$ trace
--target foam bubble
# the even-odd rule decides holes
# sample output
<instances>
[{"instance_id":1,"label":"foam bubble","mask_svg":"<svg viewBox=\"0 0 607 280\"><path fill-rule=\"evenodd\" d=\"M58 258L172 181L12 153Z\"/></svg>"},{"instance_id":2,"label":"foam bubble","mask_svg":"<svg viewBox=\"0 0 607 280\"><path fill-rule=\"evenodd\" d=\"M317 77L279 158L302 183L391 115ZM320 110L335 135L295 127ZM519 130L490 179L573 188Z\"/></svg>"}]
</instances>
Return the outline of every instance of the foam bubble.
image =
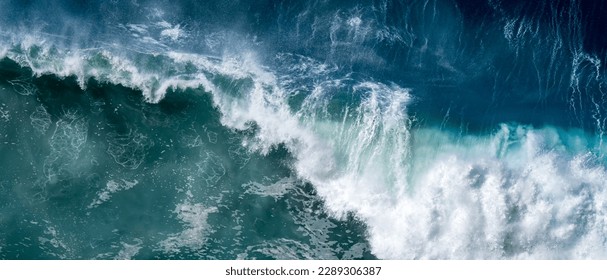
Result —
<instances>
[{"instance_id":1,"label":"foam bubble","mask_svg":"<svg viewBox=\"0 0 607 280\"><path fill-rule=\"evenodd\" d=\"M142 34L146 34L148 33L147 26L143 24L127 24L126 27L130 30L137 33Z\"/></svg>"},{"instance_id":2,"label":"foam bubble","mask_svg":"<svg viewBox=\"0 0 607 280\"><path fill-rule=\"evenodd\" d=\"M23 79L15 79L7 82L12 85L14 91L21 95L27 96L28 95L34 95L38 92L37 88L34 84L27 80Z\"/></svg>"},{"instance_id":3,"label":"foam bubble","mask_svg":"<svg viewBox=\"0 0 607 280\"><path fill-rule=\"evenodd\" d=\"M73 258L73 252L72 248L68 246L65 240L65 236L54 226L48 221L44 220L44 225L46 225L42 236L38 237L39 246L46 253L59 259L68 259Z\"/></svg>"},{"instance_id":4,"label":"foam bubble","mask_svg":"<svg viewBox=\"0 0 607 280\"><path fill-rule=\"evenodd\" d=\"M281 179L273 183L267 185L256 182L251 182L247 183L242 186L246 191L244 192L263 196L269 196L277 199L281 197L286 194L295 187L296 180L293 178L281 178Z\"/></svg>"},{"instance_id":5,"label":"foam bubble","mask_svg":"<svg viewBox=\"0 0 607 280\"><path fill-rule=\"evenodd\" d=\"M31 125L39 132L43 134L47 131L52 123L51 118L50 120L50 115L47 111L44 106L40 105L38 106L37 106L35 110L30 116L31 121Z\"/></svg>"},{"instance_id":6,"label":"foam bubble","mask_svg":"<svg viewBox=\"0 0 607 280\"><path fill-rule=\"evenodd\" d=\"M0 120L1 120L6 123L10 121L10 111L7 109L5 104L4 103L0 105Z\"/></svg>"},{"instance_id":7,"label":"foam bubble","mask_svg":"<svg viewBox=\"0 0 607 280\"><path fill-rule=\"evenodd\" d=\"M197 132L195 128L188 128L190 129L180 131L180 134L181 138L180 138L182 145L191 148L201 147L205 145L203 139L203 137Z\"/></svg>"},{"instance_id":8,"label":"foam bubble","mask_svg":"<svg viewBox=\"0 0 607 280\"><path fill-rule=\"evenodd\" d=\"M129 181L122 179L118 181L112 180L108 181L105 188L97 192L97 197L94 201L89 204L88 208L95 208L107 201L110 200L112 195L117 192L131 189L139 183L137 180Z\"/></svg>"},{"instance_id":9,"label":"foam bubble","mask_svg":"<svg viewBox=\"0 0 607 280\"><path fill-rule=\"evenodd\" d=\"M4 45L0 46L0 58L4 58L6 57L8 52L9 52L9 48L6 46L2 46Z\"/></svg>"},{"instance_id":10,"label":"foam bubble","mask_svg":"<svg viewBox=\"0 0 607 280\"><path fill-rule=\"evenodd\" d=\"M209 187L213 186L226 174L226 170L219 157L213 153L208 151L203 151L201 154L202 160L196 164L197 170L197 175L201 176L206 185Z\"/></svg>"},{"instance_id":11,"label":"foam bubble","mask_svg":"<svg viewBox=\"0 0 607 280\"><path fill-rule=\"evenodd\" d=\"M248 247L246 252L240 258L250 258L258 254L263 255L262 259L271 258L281 260L292 260L311 259L315 259L315 251L306 244L293 240L281 238L273 241L265 241L258 245Z\"/></svg>"},{"instance_id":12,"label":"foam bubble","mask_svg":"<svg viewBox=\"0 0 607 280\"><path fill-rule=\"evenodd\" d=\"M161 31L161 36L164 37L171 39L171 40L176 41L180 38L184 36L183 33L184 33L182 29L181 29L179 25L176 25L165 29Z\"/></svg>"},{"instance_id":13,"label":"foam bubble","mask_svg":"<svg viewBox=\"0 0 607 280\"><path fill-rule=\"evenodd\" d=\"M236 143L232 145L231 145L228 150L228 154L232 161L238 165L238 167L242 169L250 161L251 155L250 157L250 152L247 148L242 146L237 143Z\"/></svg>"},{"instance_id":14,"label":"foam bubble","mask_svg":"<svg viewBox=\"0 0 607 280\"><path fill-rule=\"evenodd\" d=\"M107 151L113 158L115 162L128 169L137 169L144 160L147 153L147 149L153 145L153 141L143 134L136 131L131 130L125 134L120 134L112 132L108 134L108 147Z\"/></svg>"},{"instance_id":15,"label":"foam bubble","mask_svg":"<svg viewBox=\"0 0 607 280\"><path fill-rule=\"evenodd\" d=\"M363 21L359 18L361 17L352 17L346 22L352 27L359 27L362 22Z\"/></svg>"},{"instance_id":16,"label":"foam bubble","mask_svg":"<svg viewBox=\"0 0 607 280\"><path fill-rule=\"evenodd\" d=\"M114 258L114 259L119 260L129 260L131 259L138 254L142 247L143 242L141 239L135 238L134 243L135 244L130 244L123 242L121 242L122 248Z\"/></svg>"},{"instance_id":17,"label":"foam bubble","mask_svg":"<svg viewBox=\"0 0 607 280\"><path fill-rule=\"evenodd\" d=\"M207 222L208 215L217 211L216 207L210 207L208 208L199 203L192 203L187 200L177 205L174 212L184 225L184 229L181 233L172 234L167 238L159 243L160 248L167 253L175 253L179 252L181 248L185 248L189 250L200 250L205 243L207 234L209 233L209 226Z\"/></svg>"},{"instance_id":18,"label":"foam bubble","mask_svg":"<svg viewBox=\"0 0 607 280\"><path fill-rule=\"evenodd\" d=\"M61 173L65 171L69 172L70 167L74 167L75 162L79 157L80 153L84 147L88 137L88 123L86 119L80 116L78 112L68 110L56 124L55 130L49 142L51 149L50 155L44 160L44 173L50 182L54 182ZM46 120L42 112L40 112L42 118L41 125L44 125Z\"/></svg>"}]
</instances>

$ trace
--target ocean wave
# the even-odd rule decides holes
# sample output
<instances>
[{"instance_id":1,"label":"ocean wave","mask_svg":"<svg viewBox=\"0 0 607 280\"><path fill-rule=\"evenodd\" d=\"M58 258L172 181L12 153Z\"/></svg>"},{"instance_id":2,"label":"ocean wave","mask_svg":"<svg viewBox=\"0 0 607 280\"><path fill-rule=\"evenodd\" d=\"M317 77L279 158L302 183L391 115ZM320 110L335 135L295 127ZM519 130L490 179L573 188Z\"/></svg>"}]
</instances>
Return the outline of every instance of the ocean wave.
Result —
<instances>
[{"instance_id":1,"label":"ocean wave","mask_svg":"<svg viewBox=\"0 0 607 280\"><path fill-rule=\"evenodd\" d=\"M139 90L147 102L160 104L167 95L179 90L194 94L190 89L200 89L210 96L224 127L245 134L237 148L231 147L227 155L240 169L249 163L252 151L264 157L284 146L293 158L290 166L299 178L312 184L323 201L326 212L336 219L346 219L351 213L366 224L371 251L379 258L400 259L534 259L605 258L607 250L607 221L605 152L601 103L591 95L583 95L581 77L601 86L601 61L576 46L569 87L575 89L569 97L574 115L581 114L583 97L591 99L596 106L589 116L598 122L596 131L573 129L547 124L536 126L517 122L494 125L487 131L470 131L448 122L449 109L442 127L425 122L409 112L423 96L418 96L415 89L373 78L342 67L336 62L285 52L276 55L272 63L264 64L254 50L242 49L217 56L171 49L163 43L176 42L189 36L180 24L161 23L155 26L130 24L121 27L137 37L147 49L123 50L119 47L67 48L40 34L13 38L0 47L0 57L9 59L32 71L34 76L53 75L60 78L75 77L80 87L86 89L90 80ZM201 251L211 231L207 220L219 208L194 201L189 192L172 212L183 223L183 231L169 234L157 244L158 250L176 254L184 248ZM57 123L51 139L51 153L45 162L44 175L53 183L79 155L87 138L87 119L74 112L66 112ZM329 40L333 50L384 38L370 31L376 27L365 18L367 11L353 9L332 18ZM106 150L123 168L134 170L144 161L145 150L155 142L133 129L125 134L108 134L110 141ZM285 246L276 245L279 240L262 242L262 247L250 247L249 251L280 258L305 258L316 256L308 244L290 240ZM203 158L195 165L205 186L214 187L227 174L224 159L207 150L198 153ZM517 49L535 25L521 21L506 21L503 36ZM291 182L269 186L253 183L244 186L246 192L278 199L294 189ZM95 209L116 192L132 188L136 184L122 180L125 184L109 181L89 206ZM32 125L41 133L49 131L52 121L42 107L30 115ZM433 56L455 81L459 71L435 45ZM38 95L40 91L23 80L12 80L11 84L20 95ZM185 137L192 148L206 145L196 136L192 139ZM140 251L137 244L131 252L121 252L120 257L130 257ZM217 134L207 134L209 145L218 143ZM391 33L386 35L392 41L410 42ZM545 82L553 87L557 77L549 77ZM383 61L372 52L362 56ZM43 243L64 247L45 239Z\"/></svg>"}]
</instances>

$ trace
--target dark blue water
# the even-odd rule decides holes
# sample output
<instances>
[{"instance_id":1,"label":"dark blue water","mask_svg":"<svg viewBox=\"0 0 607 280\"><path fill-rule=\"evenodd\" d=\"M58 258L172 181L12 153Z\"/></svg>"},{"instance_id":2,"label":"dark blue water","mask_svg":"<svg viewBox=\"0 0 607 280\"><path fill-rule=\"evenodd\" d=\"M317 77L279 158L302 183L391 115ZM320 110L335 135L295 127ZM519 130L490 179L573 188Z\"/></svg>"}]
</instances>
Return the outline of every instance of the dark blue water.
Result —
<instances>
[{"instance_id":1,"label":"dark blue water","mask_svg":"<svg viewBox=\"0 0 607 280\"><path fill-rule=\"evenodd\" d=\"M605 76L607 18L604 1L503 1L495 0L453 1L155 1L5 1L0 4L0 257L6 259L519 259L554 259L605 258L607 250L607 176L604 139L607 122Z\"/></svg>"}]
</instances>

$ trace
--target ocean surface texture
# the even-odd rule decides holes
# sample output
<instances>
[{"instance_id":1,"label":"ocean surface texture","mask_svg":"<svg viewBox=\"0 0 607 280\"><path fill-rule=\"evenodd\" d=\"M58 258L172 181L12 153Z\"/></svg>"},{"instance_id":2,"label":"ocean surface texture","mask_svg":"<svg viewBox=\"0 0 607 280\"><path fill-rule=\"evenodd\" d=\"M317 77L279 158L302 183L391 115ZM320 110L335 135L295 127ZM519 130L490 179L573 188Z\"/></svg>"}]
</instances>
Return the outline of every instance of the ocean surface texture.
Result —
<instances>
[{"instance_id":1,"label":"ocean surface texture","mask_svg":"<svg viewBox=\"0 0 607 280\"><path fill-rule=\"evenodd\" d=\"M293 0L97 0L4 0L0 2L0 259L607 259L607 0L367 0Z\"/></svg>"}]
</instances>

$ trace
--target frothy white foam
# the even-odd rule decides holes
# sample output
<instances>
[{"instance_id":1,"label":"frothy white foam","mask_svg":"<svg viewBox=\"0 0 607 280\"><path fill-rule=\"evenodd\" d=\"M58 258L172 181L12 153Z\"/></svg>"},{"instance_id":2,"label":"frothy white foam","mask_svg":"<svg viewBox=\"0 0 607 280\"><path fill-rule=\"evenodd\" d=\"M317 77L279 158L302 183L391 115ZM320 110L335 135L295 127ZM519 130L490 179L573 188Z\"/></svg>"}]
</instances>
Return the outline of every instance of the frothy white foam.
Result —
<instances>
[{"instance_id":1,"label":"frothy white foam","mask_svg":"<svg viewBox=\"0 0 607 280\"><path fill-rule=\"evenodd\" d=\"M0 58L2 58L6 57L9 50L10 49L6 46L0 46Z\"/></svg>"},{"instance_id":2,"label":"frothy white foam","mask_svg":"<svg viewBox=\"0 0 607 280\"><path fill-rule=\"evenodd\" d=\"M132 181L128 181L123 179L119 180L112 180L108 181L105 188L101 190L97 193L97 197L87 208L95 208L102 204L111 199L112 195L117 192L131 189L138 184L137 180Z\"/></svg>"},{"instance_id":3,"label":"frothy white foam","mask_svg":"<svg viewBox=\"0 0 607 280\"><path fill-rule=\"evenodd\" d=\"M29 95L35 95L38 91L37 87L32 83L26 80L20 79L15 79L7 82L13 86L13 90L19 94L26 96Z\"/></svg>"},{"instance_id":4,"label":"frothy white foam","mask_svg":"<svg viewBox=\"0 0 607 280\"><path fill-rule=\"evenodd\" d=\"M142 240L136 238L134 241L134 244L130 244L123 242L121 242L122 248L115 257L114 259L119 260L129 260L131 259L138 254L142 247Z\"/></svg>"},{"instance_id":5,"label":"frothy white foam","mask_svg":"<svg viewBox=\"0 0 607 280\"><path fill-rule=\"evenodd\" d=\"M127 24L126 27L131 31L141 34L146 34L148 33L147 26L143 24Z\"/></svg>"},{"instance_id":6,"label":"frothy white foam","mask_svg":"<svg viewBox=\"0 0 607 280\"><path fill-rule=\"evenodd\" d=\"M263 184L256 182L250 182L243 185L246 190L245 192L262 196L268 196L276 198L276 199L280 198L289 192L296 185L295 178L283 178L273 183L267 184Z\"/></svg>"},{"instance_id":7,"label":"frothy white foam","mask_svg":"<svg viewBox=\"0 0 607 280\"><path fill-rule=\"evenodd\" d=\"M11 117L10 111L8 109L4 103L0 104L0 120L7 123L8 122L10 121Z\"/></svg>"},{"instance_id":8,"label":"frothy white foam","mask_svg":"<svg viewBox=\"0 0 607 280\"><path fill-rule=\"evenodd\" d=\"M351 17L353 18L348 19L347 23L352 27L358 27L362 23L362 19L361 21L360 17Z\"/></svg>"},{"instance_id":9,"label":"frothy white foam","mask_svg":"<svg viewBox=\"0 0 607 280\"><path fill-rule=\"evenodd\" d=\"M398 203L384 211L381 217L372 217L366 220L372 228L371 241L374 251L387 258L605 258L605 233L604 222L606 210L601 199L605 194L604 184L607 174L603 167L592 163L592 156L581 154L568 154L563 139L554 136L557 131L550 129L536 130L518 127L503 126L496 134L490 137L469 137L456 144L448 134L433 130L422 130L413 135L419 139L413 143L413 163L426 163L411 174L412 191L398 199Z\"/></svg>"},{"instance_id":10,"label":"frothy white foam","mask_svg":"<svg viewBox=\"0 0 607 280\"><path fill-rule=\"evenodd\" d=\"M185 35L183 31L178 24L174 26L171 26L161 31L161 36L164 37L170 38L171 40L176 41Z\"/></svg>"},{"instance_id":11,"label":"frothy white foam","mask_svg":"<svg viewBox=\"0 0 607 280\"><path fill-rule=\"evenodd\" d=\"M177 216L184 224L185 229L181 232L176 234L172 234L166 239L160 242L160 247L164 252L171 253L175 253L180 251L180 248L186 248L189 250L200 250L206 241L206 237L209 232L209 227L207 221L208 215L217 211L215 207L206 208L200 203L192 203L186 201L177 205L174 212Z\"/></svg>"},{"instance_id":12,"label":"frothy white foam","mask_svg":"<svg viewBox=\"0 0 607 280\"><path fill-rule=\"evenodd\" d=\"M39 237L38 236L39 248L46 253L57 258L62 259L68 259L73 258L73 251L71 247L67 245L66 238L63 234L59 231L47 220L43 220L43 227L45 225L44 234Z\"/></svg>"}]
</instances>

